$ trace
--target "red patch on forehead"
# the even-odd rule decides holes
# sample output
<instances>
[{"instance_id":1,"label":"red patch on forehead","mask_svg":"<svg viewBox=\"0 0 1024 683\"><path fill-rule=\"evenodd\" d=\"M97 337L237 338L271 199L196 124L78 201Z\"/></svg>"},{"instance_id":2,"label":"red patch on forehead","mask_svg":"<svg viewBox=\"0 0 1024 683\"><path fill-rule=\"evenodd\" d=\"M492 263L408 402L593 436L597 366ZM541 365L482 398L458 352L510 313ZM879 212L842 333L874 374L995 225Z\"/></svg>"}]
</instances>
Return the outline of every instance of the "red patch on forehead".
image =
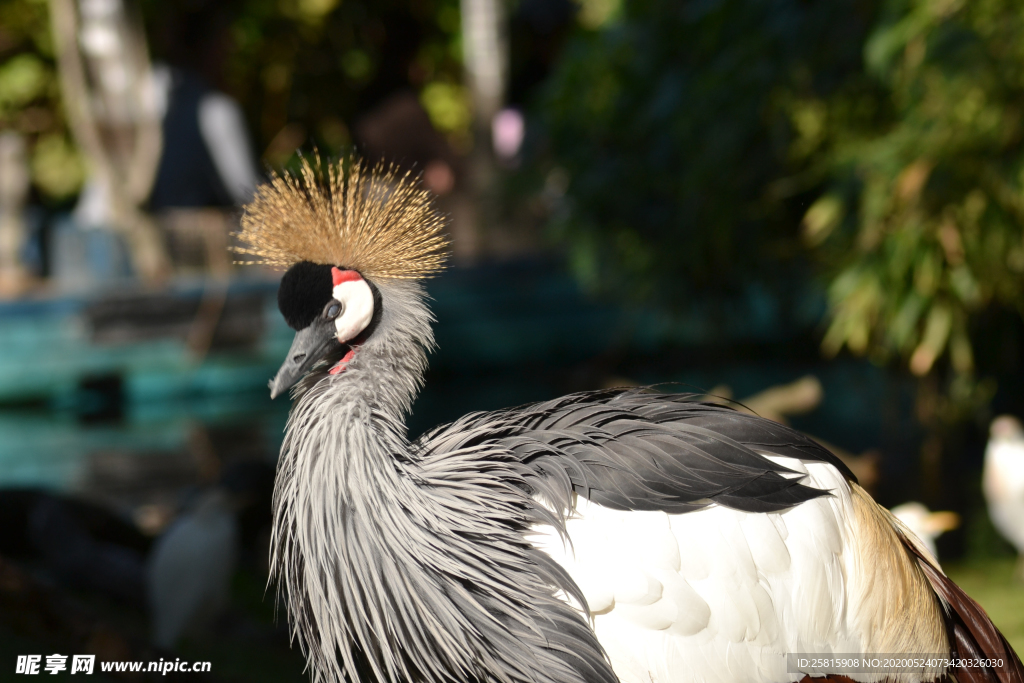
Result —
<instances>
[{"instance_id":1,"label":"red patch on forehead","mask_svg":"<svg viewBox=\"0 0 1024 683\"><path fill-rule=\"evenodd\" d=\"M345 282L353 281L357 281L362 279L359 273L353 270L342 270L332 266L331 270L333 282L333 286L337 286Z\"/></svg>"}]
</instances>

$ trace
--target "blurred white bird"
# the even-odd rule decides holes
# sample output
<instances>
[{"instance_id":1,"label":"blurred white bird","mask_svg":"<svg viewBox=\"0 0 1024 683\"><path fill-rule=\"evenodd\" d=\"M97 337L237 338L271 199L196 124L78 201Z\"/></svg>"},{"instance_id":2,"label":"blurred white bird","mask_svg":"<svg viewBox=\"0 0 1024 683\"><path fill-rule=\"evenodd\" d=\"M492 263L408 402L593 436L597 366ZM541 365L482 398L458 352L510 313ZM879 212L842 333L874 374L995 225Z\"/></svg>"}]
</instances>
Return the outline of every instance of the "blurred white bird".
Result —
<instances>
[{"instance_id":1,"label":"blurred white bird","mask_svg":"<svg viewBox=\"0 0 1024 683\"><path fill-rule=\"evenodd\" d=\"M1024 579L1024 428L1016 417L1003 415L994 419L990 426L990 437L986 448L983 475L983 490L987 503L990 517L995 527L1018 551L1017 577Z\"/></svg>"},{"instance_id":2,"label":"blurred white bird","mask_svg":"<svg viewBox=\"0 0 1024 683\"><path fill-rule=\"evenodd\" d=\"M183 514L158 541L150 558L146 576L155 644L170 650L184 633L200 631L223 613L229 603L230 581L235 567L238 550L238 528L235 509L229 493L221 488L213 488L202 495L195 507Z\"/></svg>"},{"instance_id":3,"label":"blurred white bird","mask_svg":"<svg viewBox=\"0 0 1024 683\"><path fill-rule=\"evenodd\" d=\"M925 506L918 502L912 501L897 506L891 509L891 513L913 532L936 560L938 556L934 540L943 533L959 527L959 517L956 513L947 511L932 512Z\"/></svg>"}]
</instances>

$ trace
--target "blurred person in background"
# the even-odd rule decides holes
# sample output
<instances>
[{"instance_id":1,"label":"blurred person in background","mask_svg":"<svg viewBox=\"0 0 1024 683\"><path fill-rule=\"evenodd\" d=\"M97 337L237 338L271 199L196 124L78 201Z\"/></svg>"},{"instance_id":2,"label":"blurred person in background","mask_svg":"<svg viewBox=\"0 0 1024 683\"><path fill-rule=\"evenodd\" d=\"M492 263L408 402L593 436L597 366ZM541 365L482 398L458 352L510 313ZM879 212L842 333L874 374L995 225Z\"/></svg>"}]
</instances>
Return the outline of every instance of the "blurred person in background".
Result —
<instances>
[{"instance_id":1,"label":"blurred person in background","mask_svg":"<svg viewBox=\"0 0 1024 683\"><path fill-rule=\"evenodd\" d=\"M151 95L144 99L159 123L161 142L149 194L139 208L155 216L175 268L194 266L225 270L228 265L224 254L231 223L230 212L248 200L258 180L257 165L251 146L248 129L240 105L221 90L221 75L230 46L230 12L220 4L198 2L172 8L157 26L155 50L159 57L146 79ZM116 193L109 185L111 179L96 173L86 181L72 215L78 228L109 228L119 221ZM75 269L104 269L102 263L76 264L75 242L65 242L73 252L58 261L66 279L75 279ZM91 26L86 6L82 5L82 36L113 29L96 19L97 26ZM115 253L107 257L107 266L116 272L95 274L117 276L120 260ZM114 55L127 62L135 59L134 51L125 49ZM103 42L97 39L82 41L87 54L91 44ZM126 5L123 12L130 16L133 8Z\"/></svg>"}]
</instances>

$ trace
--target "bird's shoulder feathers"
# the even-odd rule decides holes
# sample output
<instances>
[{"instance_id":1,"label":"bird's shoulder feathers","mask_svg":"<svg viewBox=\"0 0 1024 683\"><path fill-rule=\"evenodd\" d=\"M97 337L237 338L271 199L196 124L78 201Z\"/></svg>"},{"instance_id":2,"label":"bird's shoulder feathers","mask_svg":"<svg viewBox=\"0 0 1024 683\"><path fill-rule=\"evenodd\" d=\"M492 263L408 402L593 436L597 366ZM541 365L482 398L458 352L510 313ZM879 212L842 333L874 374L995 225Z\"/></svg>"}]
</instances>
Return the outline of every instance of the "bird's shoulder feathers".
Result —
<instances>
[{"instance_id":1,"label":"bird's shoulder feathers","mask_svg":"<svg viewBox=\"0 0 1024 683\"><path fill-rule=\"evenodd\" d=\"M806 436L784 425L723 406L697 400L691 395L656 394L634 389L618 389L572 394L561 398L502 411L471 414L422 436L415 446L435 457L465 448L489 446L507 449L520 462L548 478L562 481L579 495L609 508L624 510L659 510L675 514L700 509L714 503L749 512L779 511L828 493L800 483L804 476L764 456L774 455L833 465L847 481L856 481L852 473L836 456Z\"/></svg>"}]
</instances>

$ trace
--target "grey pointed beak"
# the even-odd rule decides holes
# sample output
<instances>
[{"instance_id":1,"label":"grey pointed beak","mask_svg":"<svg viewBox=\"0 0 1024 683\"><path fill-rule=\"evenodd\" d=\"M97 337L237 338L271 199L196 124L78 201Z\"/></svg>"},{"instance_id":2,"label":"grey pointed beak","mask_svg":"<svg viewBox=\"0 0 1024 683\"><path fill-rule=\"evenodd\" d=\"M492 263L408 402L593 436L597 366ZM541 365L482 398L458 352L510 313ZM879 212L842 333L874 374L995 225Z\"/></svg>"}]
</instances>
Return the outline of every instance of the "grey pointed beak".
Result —
<instances>
[{"instance_id":1,"label":"grey pointed beak","mask_svg":"<svg viewBox=\"0 0 1024 683\"><path fill-rule=\"evenodd\" d=\"M315 322L296 333L286 359L269 385L272 400L296 384L337 341L334 336L334 321Z\"/></svg>"}]
</instances>

